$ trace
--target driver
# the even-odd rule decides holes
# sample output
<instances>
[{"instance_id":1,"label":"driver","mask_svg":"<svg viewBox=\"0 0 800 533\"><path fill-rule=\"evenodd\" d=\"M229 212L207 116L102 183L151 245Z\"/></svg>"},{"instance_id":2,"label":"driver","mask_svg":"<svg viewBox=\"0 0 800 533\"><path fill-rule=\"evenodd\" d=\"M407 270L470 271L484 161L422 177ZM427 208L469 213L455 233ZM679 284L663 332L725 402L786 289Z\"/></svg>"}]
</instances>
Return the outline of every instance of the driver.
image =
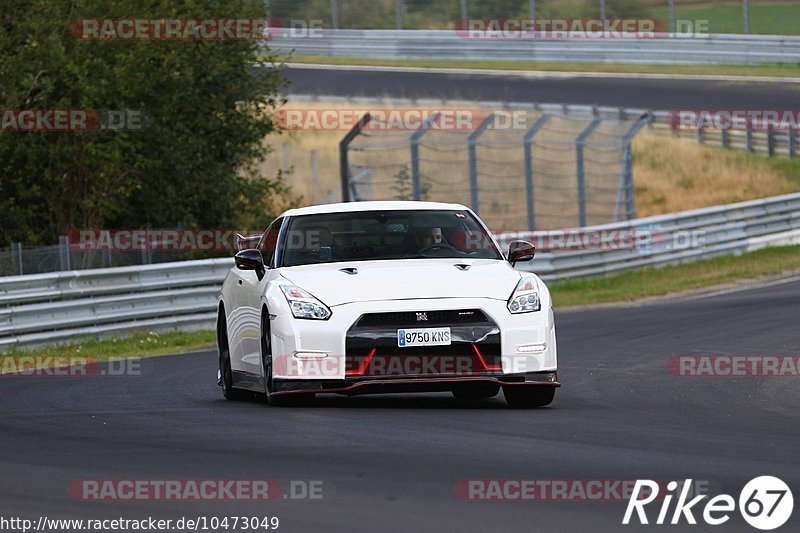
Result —
<instances>
[{"instance_id":1,"label":"driver","mask_svg":"<svg viewBox=\"0 0 800 533\"><path fill-rule=\"evenodd\" d=\"M441 244L443 241L442 231L440 227L432 227L430 228L424 228L419 230L416 236L416 244L422 249L437 244Z\"/></svg>"}]
</instances>

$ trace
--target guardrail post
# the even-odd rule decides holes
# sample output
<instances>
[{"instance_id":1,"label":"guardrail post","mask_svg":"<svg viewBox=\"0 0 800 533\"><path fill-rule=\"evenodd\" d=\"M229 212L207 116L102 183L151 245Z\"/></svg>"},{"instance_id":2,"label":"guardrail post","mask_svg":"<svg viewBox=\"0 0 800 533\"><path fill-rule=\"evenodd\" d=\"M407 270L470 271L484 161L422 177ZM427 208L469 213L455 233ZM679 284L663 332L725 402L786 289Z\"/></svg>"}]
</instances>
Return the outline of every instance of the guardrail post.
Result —
<instances>
[{"instance_id":1,"label":"guardrail post","mask_svg":"<svg viewBox=\"0 0 800 533\"><path fill-rule=\"evenodd\" d=\"M793 129L789 129L788 134L788 155L789 159L795 159L796 155L796 142L797 130Z\"/></svg>"},{"instance_id":2,"label":"guardrail post","mask_svg":"<svg viewBox=\"0 0 800 533\"><path fill-rule=\"evenodd\" d=\"M769 157L775 156L775 142L773 126L769 125L767 131L767 152Z\"/></svg>"},{"instance_id":3,"label":"guardrail post","mask_svg":"<svg viewBox=\"0 0 800 533\"><path fill-rule=\"evenodd\" d=\"M17 265L17 271L18 275L24 275L23 265L22 250L22 246L20 242L11 243L12 261Z\"/></svg>"},{"instance_id":4,"label":"guardrail post","mask_svg":"<svg viewBox=\"0 0 800 533\"><path fill-rule=\"evenodd\" d=\"M339 148L340 158L340 171L342 199L343 202L351 202L351 197L349 183L349 169L348 152L350 143L359 135L362 130L370 121L372 117L370 113L366 113L353 127L340 142Z\"/></svg>"},{"instance_id":5,"label":"guardrail post","mask_svg":"<svg viewBox=\"0 0 800 533\"><path fill-rule=\"evenodd\" d=\"M705 131L703 126L699 126L697 130L697 142L700 144L704 144L705 138Z\"/></svg>"},{"instance_id":6,"label":"guardrail post","mask_svg":"<svg viewBox=\"0 0 800 533\"><path fill-rule=\"evenodd\" d=\"M70 264L69 249L69 244L67 236L59 236L59 251L60 267L62 271L71 270Z\"/></svg>"},{"instance_id":7,"label":"guardrail post","mask_svg":"<svg viewBox=\"0 0 800 533\"><path fill-rule=\"evenodd\" d=\"M752 121L748 121L746 128L746 148L748 152L752 153L754 152L753 133L752 125Z\"/></svg>"},{"instance_id":8,"label":"guardrail post","mask_svg":"<svg viewBox=\"0 0 800 533\"><path fill-rule=\"evenodd\" d=\"M589 135L599 126L603 119L601 118L595 118L581 133L576 140L577 181L579 208L579 226L582 227L586 226L586 209L585 186L584 151L584 144Z\"/></svg>"},{"instance_id":9,"label":"guardrail post","mask_svg":"<svg viewBox=\"0 0 800 533\"><path fill-rule=\"evenodd\" d=\"M730 140L729 131L726 127L721 130L721 146L726 149L729 148L730 144Z\"/></svg>"},{"instance_id":10,"label":"guardrail post","mask_svg":"<svg viewBox=\"0 0 800 533\"><path fill-rule=\"evenodd\" d=\"M418 202L421 198L421 184L419 164L419 145L422 137L441 115L437 111L433 116L426 120L412 135L410 140L412 180L412 199Z\"/></svg>"},{"instance_id":11,"label":"guardrail post","mask_svg":"<svg viewBox=\"0 0 800 533\"><path fill-rule=\"evenodd\" d=\"M525 180L527 207L528 229L532 231L535 229L535 200L534 177L534 168L532 154L532 144L533 138L541 129L552 116L544 113L525 134L523 140L525 164Z\"/></svg>"},{"instance_id":12,"label":"guardrail post","mask_svg":"<svg viewBox=\"0 0 800 533\"><path fill-rule=\"evenodd\" d=\"M468 142L470 177L471 209L479 216L479 199L478 182L477 159L477 149L476 144L479 137L493 122L495 118L495 113L490 113L482 122L478 127L469 137Z\"/></svg>"}]
</instances>

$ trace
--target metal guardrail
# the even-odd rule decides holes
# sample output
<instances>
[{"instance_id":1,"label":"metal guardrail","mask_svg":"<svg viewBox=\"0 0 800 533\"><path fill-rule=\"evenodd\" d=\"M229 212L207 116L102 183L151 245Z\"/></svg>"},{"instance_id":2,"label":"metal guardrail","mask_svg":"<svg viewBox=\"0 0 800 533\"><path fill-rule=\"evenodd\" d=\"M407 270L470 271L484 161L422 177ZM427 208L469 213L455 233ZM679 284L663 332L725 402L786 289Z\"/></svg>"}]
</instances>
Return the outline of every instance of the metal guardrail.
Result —
<instances>
[{"instance_id":1,"label":"metal guardrail","mask_svg":"<svg viewBox=\"0 0 800 533\"><path fill-rule=\"evenodd\" d=\"M37 345L60 342L75 338L103 336L136 329L168 330L173 329L212 329L216 317L215 308L221 283L233 263L232 258L203 260L127 267L62 272L0 278L0 334L0 351L16 346Z\"/></svg>"},{"instance_id":2,"label":"metal guardrail","mask_svg":"<svg viewBox=\"0 0 800 533\"><path fill-rule=\"evenodd\" d=\"M269 42L270 49L282 53L294 52L299 55L332 56L389 59L436 59L532 61L604 62L674 64L681 63L773 64L777 63L800 64L800 37L787 36L710 34L689 37L681 34L660 34L656 37L637 39L573 39L567 40L545 39L472 39L455 30L321 30L285 39L277 38Z\"/></svg>"},{"instance_id":3,"label":"metal guardrail","mask_svg":"<svg viewBox=\"0 0 800 533\"><path fill-rule=\"evenodd\" d=\"M76 271L0 278L0 352L18 346L33 346L85 337L103 336L138 329L170 330L212 329L214 324L218 290L232 263L231 258L117 268ZM765 247L800 243L800 193L645 218L599 226L581 228L582 235L593 232L636 232L648 236L647 245L538 253L532 262L519 264L520 269L537 272L545 281L610 274L635 268L685 262L727 254L738 254ZM501 244L519 238L535 241L545 232L517 232L497 235Z\"/></svg>"}]
</instances>

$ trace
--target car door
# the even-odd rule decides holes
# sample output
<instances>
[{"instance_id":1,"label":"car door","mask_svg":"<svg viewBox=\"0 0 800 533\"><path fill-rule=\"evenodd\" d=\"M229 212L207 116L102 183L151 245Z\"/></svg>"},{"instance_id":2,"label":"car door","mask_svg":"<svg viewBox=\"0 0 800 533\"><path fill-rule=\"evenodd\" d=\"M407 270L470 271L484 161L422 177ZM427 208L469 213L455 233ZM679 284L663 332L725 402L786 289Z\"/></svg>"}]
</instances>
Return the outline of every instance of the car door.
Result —
<instances>
[{"instance_id":1,"label":"car door","mask_svg":"<svg viewBox=\"0 0 800 533\"><path fill-rule=\"evenodd\" d=\"M246 380L262 376L261 345L261 328L262 298L266 285L274 273L274 258L281 229L284 219L278 217L264 233L257 247L261 254L266 270L265 274L260 280L256 271L244 271L239 288L241 292L240 302L242 307L243 339L241 346L239 368L246 376ZM253 386L258 387L258 383Z\"/></svg>"}]
</instances>

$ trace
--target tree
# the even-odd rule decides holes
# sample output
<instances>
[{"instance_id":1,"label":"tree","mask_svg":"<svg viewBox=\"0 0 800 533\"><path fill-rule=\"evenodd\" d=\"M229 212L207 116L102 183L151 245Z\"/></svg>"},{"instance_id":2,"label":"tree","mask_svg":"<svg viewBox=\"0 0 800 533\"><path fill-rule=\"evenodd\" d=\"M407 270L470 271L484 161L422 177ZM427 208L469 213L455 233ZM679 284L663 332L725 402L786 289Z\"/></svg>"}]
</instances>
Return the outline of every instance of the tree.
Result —
<instances>
[{"instance_id":1,"label":"tree","mask_svg":"<svg viewBox=\"0 0 800 533\"><path fill-rule=\"evenodd\" d=\"M46 0L0 1L0 110L43 109L83 109L142 114L142 129L77 132L0 132L0 247L17 240L30 244L51 243L71 229L109 227L235 227L254 224L263 227L288 196L279 180L257 177L257 163L268 151L262 140L275 130L271 114L281 101L278 93L283 83L277 58L258 40L84 40L70 33L70 22L92 18L222 18L265 19L264 2L245 0L183 0L78 0L55 2ZM261 60L262 68L252 66Z\"/></svg>"},{"instance_id":2,"label":"tree","mask_svg":"<svg viewBox=\"0 0 800 533\"><path fill-rule=\"evenodd\" d=\"M403 165L400 169L394 176L394 183L391 188L395 193L395 199L403 201L413 200L413 181L407 165ZM428 183L420 183L420 200L424 201L428 199L428 195L430 191L431 185Z\"/></svg>"}]
</instances>

